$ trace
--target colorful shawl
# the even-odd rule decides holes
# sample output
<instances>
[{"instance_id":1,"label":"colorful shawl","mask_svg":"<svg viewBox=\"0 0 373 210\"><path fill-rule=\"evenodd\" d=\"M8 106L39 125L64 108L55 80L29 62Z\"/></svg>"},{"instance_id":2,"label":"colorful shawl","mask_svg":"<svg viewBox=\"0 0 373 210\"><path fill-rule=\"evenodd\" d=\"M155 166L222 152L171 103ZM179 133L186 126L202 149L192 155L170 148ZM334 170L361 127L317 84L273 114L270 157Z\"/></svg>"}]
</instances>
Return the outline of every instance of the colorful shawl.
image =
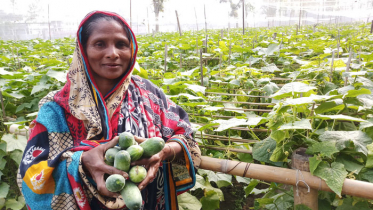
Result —
<instances>
[{"instance_id":1,"label":"colorful shawl","mask_svg":"<svg viewBox=\"0 0 373 210\"><path fill-rule=\"evenodd\" d=\"M148 138L157 136L163 138L166 142L171 141L177 142L182 146L184 154L183 158L172 163L164 162L159 171L155 180L142 190L143 200L143 209L178 209L177 195L193 187L195 183L195 171L200 165L200 151L192 136L192 131L186 112L166 97L162 91L149 81L136 76L131 76L137 53L137 43L134 34L123 18L113 13L95 11L88 15L82 22L77 33L77 41L72 64L68 72L66 85L60 90L50 93L40 101L38 117L30 124L30 136L21 163L17 179L19 187L24 195L28 209L126 209L122 198L108 198L100 195L97 190L93 179L85 174L80 160L82 152L109 141L123 131L128 131L137 136ZM112 16L117 16L127 27L131 37L132 57L129 69L118 84L105 97L98 91L81 44L80 36L82 24L94 13L101 13Z\"/></svg>"}]
</instances>

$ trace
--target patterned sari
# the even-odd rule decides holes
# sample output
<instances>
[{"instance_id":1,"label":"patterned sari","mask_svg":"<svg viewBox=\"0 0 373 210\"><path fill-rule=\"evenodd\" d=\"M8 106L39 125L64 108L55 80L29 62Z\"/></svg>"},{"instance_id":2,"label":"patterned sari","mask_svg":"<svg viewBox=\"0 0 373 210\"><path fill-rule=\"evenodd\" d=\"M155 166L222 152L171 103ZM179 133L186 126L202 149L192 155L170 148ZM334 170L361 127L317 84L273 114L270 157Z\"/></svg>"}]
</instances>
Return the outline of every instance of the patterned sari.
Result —
<instances>
[{"instance_id":1,"label":"patterned sari","mask_svg":"<svg viewBox=\"0 0 373 210\"><path fill-rule=\"evenodd\" d=\"M200 151L192 136L192 131L186 112L166 97L162 91L148 80L131 75L136 58L137 50L137 43L134 34L123 18L113 13L96 11L86 16L80 25L77 36L76 48L73 57L73 61L67 75L67 82L61 90L50 93L40 101L38 117L30 124L30 136L21 163L17 179L19 187L24 195L28 209L126 209L125 204L121 196L117 198L109 198L100 195L92 178L86 175L81 162L82 153L94 147L107 142L120 133L126 131L140 137L161 137L167 142L178 142L183 149L184 157L171 163L164 162L158 171L156 179L142 190L143 202L142 209L178 209L177 195L188 190L195 185L195 170L200 166ZM80 37L82 26L87 19L96 13L101 13L119 18L127 27L131 41L132 55L129 68L124 74L120 81L107 95L103 96L98 90L82 47Z\"/></svg>"}]
</instances>

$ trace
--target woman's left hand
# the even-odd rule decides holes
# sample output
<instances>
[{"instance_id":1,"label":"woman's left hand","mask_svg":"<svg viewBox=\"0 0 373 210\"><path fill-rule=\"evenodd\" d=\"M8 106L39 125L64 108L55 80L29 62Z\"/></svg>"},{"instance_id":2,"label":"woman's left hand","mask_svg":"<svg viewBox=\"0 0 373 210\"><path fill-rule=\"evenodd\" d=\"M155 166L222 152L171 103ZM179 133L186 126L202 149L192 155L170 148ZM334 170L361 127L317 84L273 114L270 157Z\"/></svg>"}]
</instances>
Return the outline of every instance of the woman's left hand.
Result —
<instances>
[{"instance_id":1,"label":"woman's left hand","mask_svg":"<svg viewBox=\"0 0 373 210\"><path fill-rule=\"evenodd\" d=\"M164 158L164 152L162 149L162 151L154 155L149 158L144 158L135 162L131 163L132 166L137 165L144 165L147 170L147 175L144 180L140 183L139 183L138 187L141 191L143 189L156 178L157 174L158 171L161 163Z\"/></svg>"}]
</instances>

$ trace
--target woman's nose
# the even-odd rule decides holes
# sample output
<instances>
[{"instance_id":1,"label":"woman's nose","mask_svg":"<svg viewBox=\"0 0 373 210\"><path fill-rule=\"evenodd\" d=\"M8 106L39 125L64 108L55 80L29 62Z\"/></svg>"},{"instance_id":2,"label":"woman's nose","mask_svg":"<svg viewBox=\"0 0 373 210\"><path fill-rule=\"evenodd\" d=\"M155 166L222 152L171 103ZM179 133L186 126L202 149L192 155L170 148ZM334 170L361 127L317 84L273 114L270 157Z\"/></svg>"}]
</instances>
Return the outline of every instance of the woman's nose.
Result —
<instances>
[{"instance_id":1,"label":"woman's nose","mask_svg":"<svg viewBox=\"0 0 373 210\"><path fill-rule=\"evenodd\" d=\"M112 45L108 46L106 54L106 57L109 58L113 59L114 58L118 58L119 56L118 49L114 46L116 45Z\"/></svg>"}]
</instances>

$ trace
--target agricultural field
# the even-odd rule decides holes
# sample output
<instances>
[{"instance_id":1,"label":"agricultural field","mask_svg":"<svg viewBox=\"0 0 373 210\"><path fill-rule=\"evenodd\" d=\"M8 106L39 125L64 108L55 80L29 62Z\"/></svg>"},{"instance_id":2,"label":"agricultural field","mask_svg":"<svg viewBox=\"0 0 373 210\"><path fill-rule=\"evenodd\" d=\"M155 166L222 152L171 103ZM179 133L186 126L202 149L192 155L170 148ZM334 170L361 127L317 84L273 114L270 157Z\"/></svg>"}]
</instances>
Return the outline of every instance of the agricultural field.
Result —
<instances>
[{"instance_id":1,"label":"agricultural field","mask_svg":"<svg viewBox=\"0 0 373 210\"><path fill-rule=\"evenodd\" d=\"M134 73L150 80L162 89L170 98L187 111L198 142L204 156L288 168L292 167L291 158L296 149L303 148L309 156L309 171L326 182L333 192L319 191L319 209L360 209L371 209L373 204L370 200L341 194L344 178L373 182L373 37L368 24L356 23L352 25L330 25L302 26L299 31L295 26L267 28L248 28L242 35L242 29L214 30L184 32L182 36L177 33L161 33L138 37L139 51ZM75 41L72 37L54 40L0 41L0 85L3 99L0 123L0 208L24 209L24 201L16 185L16 173L26 142L25 136L6 133L12 124L20 125L19 129L24 129L37 116L39 100L51 91L60 89L64 85L67 70L71 62ZM232 210L245 209L294 209L294 187L272 182L268 182L199 169L196 186L189 192L178 196L180 209L228 209ZM310 209L302 204L295 209Z\"/></svg>"}]
</instances>

